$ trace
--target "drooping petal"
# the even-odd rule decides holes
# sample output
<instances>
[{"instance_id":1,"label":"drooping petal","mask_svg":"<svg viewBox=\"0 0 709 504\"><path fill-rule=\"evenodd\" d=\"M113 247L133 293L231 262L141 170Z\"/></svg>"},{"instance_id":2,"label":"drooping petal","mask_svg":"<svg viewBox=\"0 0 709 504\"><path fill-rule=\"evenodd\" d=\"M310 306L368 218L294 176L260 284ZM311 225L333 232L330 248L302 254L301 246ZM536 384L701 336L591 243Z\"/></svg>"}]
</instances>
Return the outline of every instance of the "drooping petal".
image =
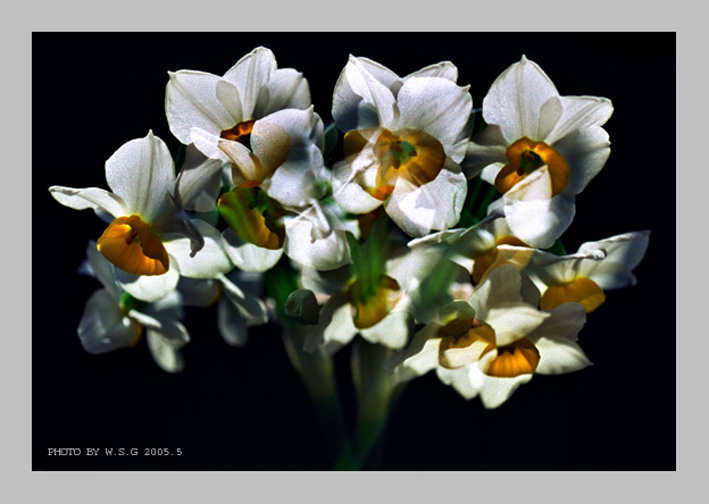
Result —
<instances>
[{"instance_id":1,"label":"drooping petal","mask_svg":"<svg viewBox=\"0 0 709 504\"><path fill-rule=\"evenodd\" d=\"M520 62L513 64L496 79L483 101L483 117L488 124L494 124L500 126L503 135L509 144L520 138L526 136L537 140L540 117L540 111L545 102L551 98L560 96L552 82L536 63L528 60L523 56Z\"/></svg>"},{"instance_id":2,"label":"drooping petal","mask_svg":"<svg viewBox=\"0 0 709 504\"><path fill-rule=\"evenodd\" d=\"M173 192L175 179L173 161L168 149L164 142L153 135L151 130L145 138L132 140L123 145L106 161L106 180L113 192L123 198L129 213L140 215L146 222L151 223L159 214L163 208L166 195Z\"/></svg>"},{"instance_id":3,"label":"drooping petal","mask_svg":"<svg viewBox=\"0 0 709 504\"><path fill-rule=\"evenodd\" d=\"M200 279L180 277L177 288L180 298L181 305L205 308L211 306L220 298L222 290L220 281L213 279Z\"/></svg>"},{"instance_id":4,"label":"drooping petal","mask_svg":"<svg viewBox=\"0 0 709 504\"><path fill-rule=\"evenodd\" d=\"M169 71L169 80L166 91L166 112L170 130L183 144L192 144L191 128L198 128L218 136L220 131L233 125L231 116L217 98L216 88L219 77L208 73L195 71L182 70L174 73Z\"/></svg>"},{"instance_id":5,"label":"drooping petal","mask_svg":"<svg viewBox=\"0 0 709 504\"><path fill-rule=\"evenodd\" d=\"M120 196L99 188L72 188L60 186L51 186L49 190L54 199L63 205L74 209L81 210L90 208L96 212L103 211L107 212L115 218L124 216L128 214L126 204Z\"/></svg>"},{"instance_id":6,"label":"drooping petal","mask_svg":"<svg viewBox=\"0 0 709 504\"><path fill-rule=\"evenodd\" d=\"M136 343L141 333L141 328L137 323L121 313L119 300L112 292L102 289L95 292L88 300L78 327L78 334L83 347L88 353L97 354L131 346Z\"/></svg>"},{"instance_id":7,"label":"drooping petal","mask_svg":"<svg viewBox=\"0 0 709 504\"><path fill-rule=\"evenodd\" d=\"M455 163L460 163L464 157L472 126L469 120L472 109L472 99L468 91L469 87L461 87L447 79L439 77L414 77L407 80L399 92L397 100L400 112L399 125L403 127L418 129L430 134L443 144L446 153Z\"/></svg>"},{"instance_id":8,"label":"drooping petal","mask_svg":"<svg viewBox=\"0 0 709 504\"><path fill-rule=\"evenodd\" d=\"M84 271L98 279L106 290L114 294L117 299L120 295L120 292L115 282L114 275L113 265L98 251L96 241L90 240L86 250L88 271Z\"/></svg>"}]
</instances>

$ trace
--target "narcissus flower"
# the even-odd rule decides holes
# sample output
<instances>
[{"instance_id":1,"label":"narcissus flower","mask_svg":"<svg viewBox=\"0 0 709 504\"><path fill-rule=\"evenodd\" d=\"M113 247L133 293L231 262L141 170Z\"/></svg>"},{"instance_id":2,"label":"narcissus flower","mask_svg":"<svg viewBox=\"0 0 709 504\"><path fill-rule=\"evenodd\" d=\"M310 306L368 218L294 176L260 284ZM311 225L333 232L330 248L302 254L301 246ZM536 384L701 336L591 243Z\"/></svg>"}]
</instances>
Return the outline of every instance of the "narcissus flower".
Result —
<instances>
[{"instance_id":1,"label":"narcissus flower","mask_svg":"<svg viewBox=\"0 0 709 504\"><path fill-rule=\"evenodd\" d=\"M406 381L434 369L442 382L452 386L467 400L479 395L485 407L496 408L505 402L520 385L529 381L535 373L546 374L566 373L587 367L590 363L576 342L578 333L585 323L585 315L582 305L567 302L548 313L538 310L523 297L521 287L521 276L512 265L504 265L495 269L475 291L469 302L455 301L441 308L438 320L418 332L409 347L398 356L395 376L398 381Z\"/></svg>"},{"instance_id":2,"label":"narcissus flower","mask_svg":"<svg viewBox=\"0 0 709 504\"><path fill-rule=\"evenodd\" d=\"M285 206L302 206L310 196L309 191L313 188L314 172L322 166L323 132L322 122L310 105L310 95L307 82L300 73L292 69L277 69L275 57L269 49L259 47L241 59L222 77L203 72L183 70L170 74L166 92L166 112L171 131L183 144L193 144L207 157L232 164L233 184L238 187L259 187Z\"/></svg>"},{"instance_id":3,"label":"narcissus flower","mask_svg":"<svg viewBox=\"0 0 709 504\"><path fill-rule=\"evenodd\" d=\"M545 253L536 253L528 272L542 293L540 304L541 310L551 310L563 303L572 302L583 304L587 314L593 311L605 301L605 291L635 285L636 279L631 271L641 262L649 243L649 231L627 233L595 242L589 242L582 244L577 253L559 257Z\"/></svg>"},{"instance_id":4,"label":"narcissus flower","mask_svg":"<svg viewBox=\"0 0 709 504\"><path fill-rule=\"evenodd\" d=\"M95 292L88 300L78 328L78 335L85 350L93 354L99 354L118 349L136 346L142 335L146 333L148 347L156 363L164 370L170 372L180 372L185 365L178 350L189 341L189 333L179 320L184 316L180 300L174 290L155 303L146 303L135 298L123 290L115 278L113 265L98 252L95 242L90 242L87 251L87 260L81 269L99 280L104 288Z\"/></svg>"},{"instance_id":5,"label":"narcissus flower","mask_svg":"<svg viewBox=\"0 0 709 504\"><path fill-rule=\"evenodd\" d=\"M453 229L436 233L420 238L412 240L408 245L411 249L420 249L434 246L440 243L448 244L447 257L466 269L470 274L474 284L480 284L494 268L502 264L513 264L520 271L526 267L535 252L529 245L513 235L505 219L498 213L493 213L478 224L468 229Z\"/></svg>"},{"instance_id":6,"label":"narcissus flower","mask_svg":"<svg viewBox=\"0 0 709 504\"><path fill-rule=\"evenodd\" d=\"M560 96L554 85L540 67L523 56L520 62L513 65L497 78L483 101L483 116L488 126L470 142L463 167L470 179L481 171L483 179L496 186L503 196L490 206L502 210L514 235L534 247L548 248L572 222L575 211L575 197L603 167L610 153L608 133L601 127L613 113L613 107L609 99L587 96Z\"/></svg>"},{"instance_id":7,"label":"narcissus flower","mask_svg":"<svg viewBox=\"0 0 709 504\"><path fill-rule=\"evenodd\" d=\"M333 116L339 129L346 132L344 139L345 161L335 166L333 172L333 196L346 211L357 214L366 214L383 205L390 217L409 235L421 236L433 230L447 229L457 223L467 190L466 180L459 165L465 154L466 144L471 132L470 116L473 102L467 88L456 85L457 69L450 62L439 63L402 78L380 64L367 59L351 56L336 85L333 101Z\"/></svg>"},{"instance_id":8,"label":"narcissus flower","mask_svg":"<svg viewBox=\"0 0 709 504\"><path fill-rule=\"evenodd\" d=\"M165 295L174 288L178 280L181 262L188 263L204 245L204 237L180 207L174 195L175 178L173 161L164 142L153 135L151 130L145 138L133 140L120 147L105 163L106 181L113 192L97 188L77 189L53 185L49 189L53 197L63 205L79 210L90 208L110 222L97 243L97 248L105 258L121 270L116 273L119 281L126 291L145 301L154 301Z\"/></svg>"}]
</instances>

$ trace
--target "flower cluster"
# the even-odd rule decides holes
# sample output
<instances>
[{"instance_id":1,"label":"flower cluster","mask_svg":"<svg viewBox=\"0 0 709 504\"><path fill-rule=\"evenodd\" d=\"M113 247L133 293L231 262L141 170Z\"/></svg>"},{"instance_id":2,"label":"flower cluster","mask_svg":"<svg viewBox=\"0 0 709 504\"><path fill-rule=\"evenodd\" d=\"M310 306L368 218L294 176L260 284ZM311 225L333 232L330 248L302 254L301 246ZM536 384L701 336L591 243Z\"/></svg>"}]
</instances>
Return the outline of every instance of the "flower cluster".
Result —
<instances>
[{"instance_id":1,"label":"flower cluster","mask_svg":"<svg viewBox=\"0 0 709 504\"><path fill-rule=\"evenodd\" d=\"M451 62L438 63L402 77L371 59L351 56L333 89L332 124L327 127L312 105L307 79L293 68L279 69L272 51L261 46L245 56L222 76L191 70L169 72L164 105L171 133L183 144L177 164L163 141L152 134L125 143L105 162L107 189L52 186L49 190L58 203L77 210L91 209L107 224L104 233L90 242L82 271L95 277L104 286L89 298L77 331L86 351L100 353L136 345L143 334L158 366L173 373L185 366L178 350L189 342L183 306L217 306L218 328L227 344L244 345L249 327L277 318L282 322L302 366L308 353L327 359L357 338L386 352L380 368L393 388L434 369L439 379L468 399L479 396L486 408L497 408L534 375L568 373L591 365L577 341L588 316L605 301L606 291L635 284L634 270L647 249L649 231L633 232L583 244L574 255L565 253L560 239L575 215L575 198L600 171L610 155L609 137L603 126L614 110L609 99L587 96L562 96L539 66L523 57L496 79L477 110L467 87L457 84L458 70Z\"/></svg>"}]
</instances>

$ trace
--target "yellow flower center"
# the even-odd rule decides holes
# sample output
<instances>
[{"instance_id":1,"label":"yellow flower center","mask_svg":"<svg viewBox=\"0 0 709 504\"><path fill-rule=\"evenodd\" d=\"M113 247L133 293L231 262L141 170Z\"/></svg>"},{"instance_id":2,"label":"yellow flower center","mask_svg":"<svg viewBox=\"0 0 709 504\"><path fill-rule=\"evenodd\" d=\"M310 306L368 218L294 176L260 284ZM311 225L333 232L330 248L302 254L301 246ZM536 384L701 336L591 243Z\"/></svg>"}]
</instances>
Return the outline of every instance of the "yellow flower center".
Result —
<instances>
[{"instance_id":1,"label":"yellow flower center","mask_svg":"<svg viewBox=\"0 0 709 504\"><path fill-rule=\"evenodd\" d=\"M117 267L126 272L136 275L161 275L167 272L169 268L169 256L160 238L152 233L149 225L136 215L116 218L106 229L97 242L97 248L102 255Z\"/></svg>"},{"instance_id":2,"label":"yellow flower center","mask_svg":"<svg viewBox=\"0 0 709 504\"><path fill-rule=\"evenodd\" d=\"M398 178L402 178L418 187L433 181L439 174L445 163L446 156L442 144L434 137L420 130L404 129L393 132L383 128L376 130L355 130L347 133L344 138L345 157L351 162L368 144L368 138L378 135L373 147L373 153L378 165L374 181L365 179L366 174L362 174L357 181L370 195L382 201L389 197L393 191Z\"/></svg>"},{"instance_id":3,"label":"yellow flower center","mask_svg":"<svg viewBox=\"0 0 709 504\"><path fill-rule=\"evenodd\" d=\"M401 298L401 290L399 285L393 278L382 275L372 292L364 292L364 282L358 279L353 282L348 289L347 295L353 311L353 321L355 326L359 329L370 328L382 320L390 313Z\"/></svg>"},{"instance_id":4,"label":"yellow flower center","mask_svg":"<svg viewBox=\"0 0 709 504\"><path fill-rule=\"evenodd\" d=\"M250 133L251 135L256 120L241 121L230 129L222 130L220 136L224 139L234 141L238 141L248 147L250 146Z\"/></svg>"},{"instance_id":5,"label":"yellow flower center","mask_svg":"<svg viewBox=\"0 0 709 504\"><path fill-rule=\"evenodd\" d=\"M282 249L285 238L285 227L281 219L287 214L282 206L272 199L259 187L235 187L230 191L222 194L217 201L218 210L229 226L242 240L262 248L273 250Z\"/></svg>"},{"instance_id":6,"label":"yellow flower center","mask_svg":"<svg viewBox=\"0 0 709 504\"><path fill-rule=\"evenodd\" d=\"M545 165L548 167L552 188L552 197L560 193L569 183L570 170L567 161L557 150L543 142L536 142L524 136L509 146L506 155L508 164L503 167L495 179L495 185L502 195L504 194L535 170Z\"/></svg>"},{"instance_id":7,"label":"yellow flower center","mask_svg":"<svg viewBox=\"0 0 709 504\"><path fill-rule=\"evenodd\" d=\"M494 329L490 326L473 319L456 319L447 323L441 330L442 337L439 348L439 365L451 369L456 369L477 362L485 355L493 350L497 350L497 354L490 364L485 372L488 376L501 377L514 377L523 374L534 374L540 360L540 355L534 344L525 337L509 345L498 347L496 343L496 335Z\"/></svg>"},{"instance_id":8,"label":"yellow flower center","mask_svg":"<svg viewBox=\"0 0 709 504\"><path fill-rule=\"evenodd\" d=\"M548 311L566 302L575 302L584 306L586 313L590 313L600 306L605 300L605 295L603 290L591 279L584 277L577 277L574 281L562 284L550 285L542 296L540 302L540 309Z\"/></svg>"},{"instance_id":9,"label":"yellow flower center","mask_svg":"<svg viewBox=\"0 0 709 504\"><path fill-rule=\"evenodd\" d=\"M498 258L498 245L509 245L529 248L529 245L514 236L505 236L496 240L496 244L494 248L474 258L475 260L472 272L472 279L475 284L479 284L490 267L495 264Z\"/></svg>"}]
</instances>

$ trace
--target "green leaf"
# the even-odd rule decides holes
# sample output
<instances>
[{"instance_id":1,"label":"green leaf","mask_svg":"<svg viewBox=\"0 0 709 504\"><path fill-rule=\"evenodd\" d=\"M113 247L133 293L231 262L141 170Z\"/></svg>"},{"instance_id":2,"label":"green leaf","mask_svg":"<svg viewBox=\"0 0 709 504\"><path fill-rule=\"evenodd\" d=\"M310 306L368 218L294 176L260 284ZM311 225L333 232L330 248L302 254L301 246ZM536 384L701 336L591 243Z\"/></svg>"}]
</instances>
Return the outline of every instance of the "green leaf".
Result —
<instances>
[{"instance_id":1,"label":"green leaf","mask_svg":"<svg viewBox=\"0 0 709 504\"><path fill-rule=\"evenodd\" d=\"M284 255L274 267L264 273L264 283L267 296L273 299L276 305L276 310L282 320L286 320L286 312L285 308L286 302L291 294L293 292L299 288L298 281L298 276L296 270L290 266L290 260Z\"/></svg>"}]
</instances>

